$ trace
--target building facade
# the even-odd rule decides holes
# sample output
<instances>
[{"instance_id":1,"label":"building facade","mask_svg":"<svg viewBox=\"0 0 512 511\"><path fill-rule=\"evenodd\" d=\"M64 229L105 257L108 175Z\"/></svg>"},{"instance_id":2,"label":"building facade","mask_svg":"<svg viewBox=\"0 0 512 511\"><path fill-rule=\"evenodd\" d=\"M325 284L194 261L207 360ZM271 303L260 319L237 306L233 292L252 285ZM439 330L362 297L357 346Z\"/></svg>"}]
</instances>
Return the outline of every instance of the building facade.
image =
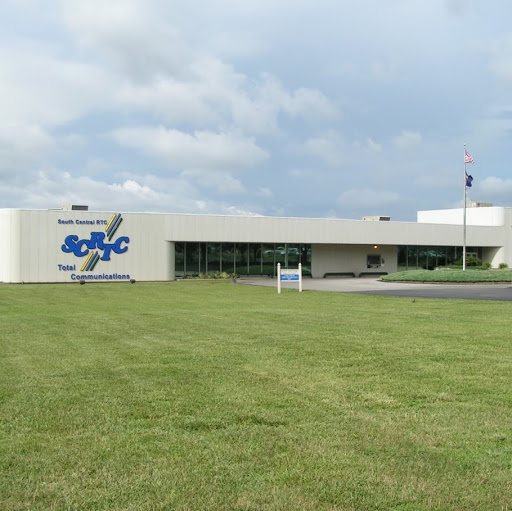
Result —
<instances>
[{"instance_id":1,"label":"building facade","mask_svg":"<svg viewBox=\"0 0 512 511\"><path fill-rule=\"evenodd\" d=\"M252 217L180 214L93 212L84 207L70 208L60 210L0 209L0 283L29 283L90 281L107 282L134 280L143 281L168 281L188 275L217 272L235 273L241 275L276 275L278 262L284 268L296 268L301 262L305 274L317 278L346 274L389 273L407 269L430 268L450 264L461 258L463 240L462 209L418 212L418 222L395 222L386 217L369 217L365 220ZM502 262L512 266L512 209L497 207L467 208L467 253L490 263L495 268Z\"/></svg>"}]
</instances>

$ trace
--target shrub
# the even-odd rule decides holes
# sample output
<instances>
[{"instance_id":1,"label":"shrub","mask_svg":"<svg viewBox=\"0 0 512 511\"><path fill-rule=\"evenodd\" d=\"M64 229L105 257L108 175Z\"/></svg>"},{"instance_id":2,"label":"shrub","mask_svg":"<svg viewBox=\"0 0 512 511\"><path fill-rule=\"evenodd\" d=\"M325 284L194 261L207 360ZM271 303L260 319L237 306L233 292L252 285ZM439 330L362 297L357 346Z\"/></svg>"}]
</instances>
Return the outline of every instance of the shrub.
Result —
<instances>
[{"instance_id":1,"label":"shrub","mask_svg":"<svg viewBox=\"0 0 512 511\"><path fill-rule=\"evenodd\" d=\"M452 264L454 265L442 266L438 266L437 269L446 270L462 270L462 265ZM483 265L481 266L471 266L467 265L466 269L471 270L486 270L490 268L490 264L489 262L489 267Z\"/></svg>"},{"instance_id":2,"label":"shrub","mask_svg":"<svg viewBox=\"0 0 512 511\"><path fill-rule=\"evenodd\" d=\"M206 280L217 279L224 280L222 279L236 278L237 274L232 274L225 272L217 271L213 273L205 272L198 274L197 273L186 275L182 278L187 279L199 279Z\"/></svg>"},{"instance_id":3,"label":"shrub","mask_svg":"<svg viewBox=\"0 0 512 511\"><path fill-rule=\"evenodd\" d=\"M481 266L482 266L483 262L480 258L468 257L466 259L466 267ZM462 267L462 258L461 258L457 260L450 266L457 267Z\"/></svg>"},{"instance_id":4,"label":"shrub","mask_svg":"<svg viewBox=\"0 0 512 511\"><path fill-rule=\"evenodd\" d=\"M508 264L506 263L500 263L499 265L499 269L504 269L508 268Z\"/></svg>"}]
</instances>

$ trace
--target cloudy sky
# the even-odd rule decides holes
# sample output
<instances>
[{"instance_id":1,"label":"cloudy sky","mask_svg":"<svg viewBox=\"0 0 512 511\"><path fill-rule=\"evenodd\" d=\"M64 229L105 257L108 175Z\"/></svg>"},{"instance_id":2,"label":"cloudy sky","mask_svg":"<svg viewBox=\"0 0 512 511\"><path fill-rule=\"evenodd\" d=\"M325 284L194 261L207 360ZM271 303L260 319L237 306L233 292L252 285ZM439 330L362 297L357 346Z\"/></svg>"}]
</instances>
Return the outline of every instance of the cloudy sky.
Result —
<instances>
[{"instance_id":1,"label":"cloudy sky","mask_svg":"<svg viewBox=\"0 0 512 511\"><path fill-rule=\"evenodd\" d=\"M463 195L463 143L476 161L467 170L475 177L468 198L512 207L512 181L509 158L512 135L512 2L505 0L195 0L2 0L0 10L0 208L55 208L67 204L88 204L92 210L146 211L352 218L368 215L389 215L396 220L416 220L416 210L461 206Z\"/></svg>"}]
</instances>

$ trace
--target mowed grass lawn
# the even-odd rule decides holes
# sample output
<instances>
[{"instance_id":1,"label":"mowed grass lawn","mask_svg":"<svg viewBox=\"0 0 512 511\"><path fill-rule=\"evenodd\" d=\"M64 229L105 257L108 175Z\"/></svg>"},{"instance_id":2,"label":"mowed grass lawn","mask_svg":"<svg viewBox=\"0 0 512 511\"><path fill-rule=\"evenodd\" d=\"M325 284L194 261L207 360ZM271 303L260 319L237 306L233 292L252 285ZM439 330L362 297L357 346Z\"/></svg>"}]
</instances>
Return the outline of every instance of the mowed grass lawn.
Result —
<instances>
[{"instance_id":1,"label":"mowed grass lawn","mask_svg":"<svg viewBox=\"0 0 512 511\"><path fill-rule=\"evenodd\" d=\"M0 510L128 509L135 510L484 510L512 510L512 303L428 300L286 290L279 296L274 289L205 281L199 282L0 286L0 329L1 351L0 390Z\"/></svg>"}]
</instances>

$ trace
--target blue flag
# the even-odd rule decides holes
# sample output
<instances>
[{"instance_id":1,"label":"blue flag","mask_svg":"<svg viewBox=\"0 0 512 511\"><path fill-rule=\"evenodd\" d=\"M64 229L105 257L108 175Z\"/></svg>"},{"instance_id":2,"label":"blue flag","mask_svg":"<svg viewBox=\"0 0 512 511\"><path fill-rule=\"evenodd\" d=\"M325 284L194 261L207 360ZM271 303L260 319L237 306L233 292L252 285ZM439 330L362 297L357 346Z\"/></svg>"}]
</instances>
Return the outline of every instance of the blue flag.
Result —
<instances>
[{"instance_id":1,"label":"blue flag","mask_svg":"<svg viewBox=\"0 0 512 511\"><path fill-rule=\"evenodd\" d=\"M472 176L467 174L467 171L466 173L466 187L471 187L472 185L473 178Z\"/></svg>"}]
</instances>

